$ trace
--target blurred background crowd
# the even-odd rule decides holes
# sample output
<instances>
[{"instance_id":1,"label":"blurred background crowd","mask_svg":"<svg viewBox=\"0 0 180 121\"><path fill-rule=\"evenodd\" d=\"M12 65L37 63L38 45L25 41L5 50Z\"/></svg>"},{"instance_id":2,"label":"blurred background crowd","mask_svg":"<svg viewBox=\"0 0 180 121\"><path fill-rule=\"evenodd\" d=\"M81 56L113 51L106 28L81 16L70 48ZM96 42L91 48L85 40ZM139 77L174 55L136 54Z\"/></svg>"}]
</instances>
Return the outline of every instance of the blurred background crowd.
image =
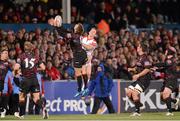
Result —
<instances>
[{"instance_id":1,"label":"blurred background crowd","mask_svg":"<svg viewBox=\"0 0 180 121\"><path fill-rule=\"evenodd\" d=\"M136 51L136 47L139 42L143 42L148 45L149 50L148 54L148 58L154 63L161 62L165 57L164 53L167 45L169 44L173 45L176 49L178 53L177 60L180 61L180 35L179 31L175 31L163 29L164 28L160 28L155 30L151 33L144 31L140 32L138 35L124 29L122 29L118 32L112 31L105 35L98 34L96 39L98 43L98 48L94 52L94 56L92 62L94 66L102 62L106 63L112 70L113 78L120 78L129 79L130 76L127 70L128 67L133 67L135 64L138 56ZM55 80L72 78L74 74L72 63L72 53L70 49L69 45L66 41L66 39L61 37L54 31L46 30L42 30L38 28L35 31L27 32L24 28L19 30L19 31L15 33L11 31L6 32L0 29L0 34L1 46L9 46L9 53L10 59L16 59L18 55L23 52L23 45L25 41L31 41L34 45L34 51L39 54L39 57L46 63L47 67L46 72L46 76L50 79Z\"/></svg>"},{"instance_id":2,"label":"blurred background crowd","mask_svg":"<svg viewBox=\"0 0 180 121\"><path fill-rule=\"evenodd\" d=\"M134 67L138 57L136 49L138 43L142 42L148 46L148 57L152 63L155 63L163 61L165 57L165 49L169 44L177 49L177 53L176 58L179 65L180 55L180 31L177 29L169 30L171 29L166 29L160 26L152 31L142 31L137 34L137 33L132 32L127 29L129 25L134 25L137 27L145 27L150 24L180 23L180 1L176 0L105 0L72 0L71 19L72 23L80 22L82 23L97 24L103 18L110 25L111 31L106 34L98 33L96 39L98 46L94 52L94 56L92 61L93 67L97 65L101 62L105 63L109 68L113 78L116 79L131 79L131 73L126 69L129 67ZM47 29L42 30L37 28L33 31L28 32L24 27L15 33L13 30L5 31L0 28L0 46L8 46L9 50L9 58L14 61L23 51L23 45L25 41L31 41L34 45L34 50L45 63L47 67L44 77L48 80L70 79L74 78L74 71L72 63L72 53L70 47L65 38L61 38L55 30L52 31ZM61 1L53 0L8 0L0 0L0 23L47 23L48 19L57 15L62 15L62 10L58 7L61 6Z\"/></svg>"},{"instance_id":3,"label":"blurred background crowd","mask_svg":"<svg viewBox=\"0 0 180 121\"><path fill-rule=\"evenodd\" d=\"M180 13L177 11L180 11L180 1L176 0L72 0L71 7L71 23L80 22L84 23L93 24L98 23L102 19L104 19L111 25L112 29L117 29L123 27L127 24L131 25L135 25L139 27L143 27L149 24L177 23L180 22ZM62 15L62 6L61 4L62 0L0 0L0 22L5 23L36 23L38 22L42 23L46 23L48 19L57 15Z\"/></svg>"}]
</instances>

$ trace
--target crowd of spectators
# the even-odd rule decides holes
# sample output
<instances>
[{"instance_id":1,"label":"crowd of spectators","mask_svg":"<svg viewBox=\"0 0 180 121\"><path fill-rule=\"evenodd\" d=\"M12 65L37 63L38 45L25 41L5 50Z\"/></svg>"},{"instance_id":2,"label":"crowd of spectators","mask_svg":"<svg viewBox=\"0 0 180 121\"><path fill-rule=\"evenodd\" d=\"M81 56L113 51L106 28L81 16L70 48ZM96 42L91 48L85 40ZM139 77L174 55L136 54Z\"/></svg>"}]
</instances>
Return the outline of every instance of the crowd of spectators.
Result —
<instances>
[{"instance_id":1,"label":"crowd of spectators","mask_svg":"<svg viewBox=\"0 0 180 121\"><path fill-rule=\"evenodd\" d=\"M105 19L110 25L112 30L119 30L118 28L126 27L128 25L135 25L138 27L144 27L150 24L154 24L173 23L180 23L180 14L176 11L180 11L180 1L176 0L73 0L72 13L73 20L77 20L82 22L93 23L91 24L98 23L101 19ZM79 16L76 15L79 13Z\"/></svg>"},{"instance_id":2,"label":"crowd of spectators","mask_svg":"<svg viewBox=\"0 0 180 121\"><path fill-rule=\"evenodd\" d=\"M177 11L180 11L180 0L71 0L71 22L74 23L80 22L83 23L94 24L98 23L101 19L105 19L109 24L112 30L118 30L129 25L135 25L138 27L144 27L147 25L152 24L175 23L180 23L180 13ZM5 23L40 23L46 23L48 19L57 15L62 15L62 0L0 0L0 22Z\"/></svg>"},{"instance_id":3,"label":"crowd of spectators","mask_svg":"<svg viewBox=\"0 0 180 121\"><path fill-rule=\"evenodd\" d=\"M94 50L94 56L92 61L93 67L97 66L101 62L105 63L109 68L113 78L118 79L116 78L130 79L131 76L127 69L129 67L134 67L136 60L138 56L136 50L137 45L140 41L147 45L149 49L148 53L148 57L152 63L155 63L163 61L165 57L165 50L167 45L170 44L175 47L178 53L176 57L179 62L180 58L180 33L178 30L172 31L174 30L168 30L163 28L159 28L151 32L143 31L138 34L122 29L118 32L114 31L110 31L108 34L103 35L99 32L96 39L98 43L98 47ZM28 32L23 28L16 32L10 31L6 32L2 30L0 32L0 36L1 46L9 46L9 55L12 60L16 59L18 55L23 52L23 43L26 41L31 41L34 45L34 51L39 55L40 59L46 63L47 67L45 76L47 80L70 79L74 78L74 71L72 63L72 53L70 47L65 38L60 37L55 31L51 31L46 29L42 31L39 27L34 31Z\"/></svg>"},{"instance_id":4,"label":"crowd of spectators","mask_svg":"<svg viewBox=\"0 0 180 121\"><path fill-rule=\"evenodd\" d=\"M54 17L57 15L61 15L61 0L1 0L0 3L0 22L3 23L46 23L49 18Z\"/></svg>"}]
</instances>

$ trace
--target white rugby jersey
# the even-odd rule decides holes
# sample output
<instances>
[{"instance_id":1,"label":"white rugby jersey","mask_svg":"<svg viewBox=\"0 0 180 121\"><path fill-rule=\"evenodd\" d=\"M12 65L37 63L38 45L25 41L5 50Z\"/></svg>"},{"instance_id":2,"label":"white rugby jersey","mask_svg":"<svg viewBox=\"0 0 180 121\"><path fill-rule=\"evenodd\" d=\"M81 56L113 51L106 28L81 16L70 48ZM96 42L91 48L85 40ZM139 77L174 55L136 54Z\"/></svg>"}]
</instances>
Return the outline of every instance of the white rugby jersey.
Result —
<instances>
[{"instance_id":1,"label":"white rugby jersey","mask_svg":"<svg viewBox=\"0 0 180 121\"><path fill-rule=\"evenodd\" d=\"M81 39L81 43L88 45L92 45L93 47L93 49L89 50L88 50L83 47L83 49L85 49L87 53L87 55L92 55L92 54L94 50L97 46L97 43L95 39L88 39L88 37L82 37Z\"/></svg>"}]
</instances>

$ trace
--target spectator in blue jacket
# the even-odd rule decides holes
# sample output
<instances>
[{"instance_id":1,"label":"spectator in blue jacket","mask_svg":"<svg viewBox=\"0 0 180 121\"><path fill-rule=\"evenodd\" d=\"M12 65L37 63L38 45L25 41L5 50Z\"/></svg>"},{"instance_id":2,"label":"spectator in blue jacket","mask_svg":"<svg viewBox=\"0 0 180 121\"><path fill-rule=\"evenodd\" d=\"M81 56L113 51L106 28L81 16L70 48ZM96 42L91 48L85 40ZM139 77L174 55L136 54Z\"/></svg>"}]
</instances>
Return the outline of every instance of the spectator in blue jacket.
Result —
<instances>
[{"instance_id":1,"label":"spectator in blue jacket","mask_svg":"<svg viewBox=\"0 0 180 121\"><path fill-rule=\"evenodd\" d=\"M8 114L13 114L17 117L19 116L18 107L19 109L18 103L19 105L19 87L18 87L19 85L16 81L15 83L14 76L11 69L9 69L6 75L4 82L3 98L3 102L2 104L4 111L5 112L1 112L1 117L3 118L5 117L7 110L8 112Z\"/></svg>"},{"instance_id":2,"label":"spectator in blue jacket","mask_svg":"<svg viewBox=\"0 0 180 121\"><path fill-rule=\"evenodd\" d=\"M106 71L105 73L104 65L102 64L100 64L97 69L94 79L90 82L89 91L88 95L90 96L92 93L93 91L95 95L94 98L94 104L93 109L91 113L92 114L96 114L99 108L102 101L104 102L108 109L109 113L115 113L115 111L113 107L112 103L109 97L109 95L113 86L113 80L107 76Z\"/></svg>"},{"instance_id":3,"label":"spectator in blue jacket","mask_svg":"<svg viewBox=\"0 0 180 121\"><path fill-rule=\"evenodd\" d=\"M19 91L20 93L19 88L19 82L18 84L17 80L14 79L14 74L11 72L9 72L9 77L10 77L13 90L13 93L11 95L11 101L8 102L10 102L9 107L13 108L11 110L12 112L10 113L13 113L15 117L19 117ZM20 81L21 79L21 77L17 77L19 78Z\"/></svg>"}]
</instances>

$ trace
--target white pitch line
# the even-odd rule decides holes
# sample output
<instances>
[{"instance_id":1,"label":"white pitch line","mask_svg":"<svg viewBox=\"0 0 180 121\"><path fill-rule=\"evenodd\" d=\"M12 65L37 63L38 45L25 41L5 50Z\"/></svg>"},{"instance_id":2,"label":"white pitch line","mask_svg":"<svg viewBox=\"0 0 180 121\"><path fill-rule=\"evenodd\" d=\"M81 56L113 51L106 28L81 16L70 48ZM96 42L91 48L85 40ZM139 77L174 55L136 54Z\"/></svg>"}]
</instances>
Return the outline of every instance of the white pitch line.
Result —
<instances>
[{"instance_id":1,"label":"white pitch line","mask_svg":"<svg viewBox=\"0 0 180 121\"><path fill-rule=\"evenodd\" d=\"M170 121L168 120L62 120L56 119L58 120L46 120L49 121ZM41 121L44 119L40 120L29 120L23 119L26 121ZM20 120L10 120L13 121L22 121ZM7 120L0 120L3 121L9 121ZM178 120L171 120L174 121L180 121Z\"/></svg>"}]
</instances>

